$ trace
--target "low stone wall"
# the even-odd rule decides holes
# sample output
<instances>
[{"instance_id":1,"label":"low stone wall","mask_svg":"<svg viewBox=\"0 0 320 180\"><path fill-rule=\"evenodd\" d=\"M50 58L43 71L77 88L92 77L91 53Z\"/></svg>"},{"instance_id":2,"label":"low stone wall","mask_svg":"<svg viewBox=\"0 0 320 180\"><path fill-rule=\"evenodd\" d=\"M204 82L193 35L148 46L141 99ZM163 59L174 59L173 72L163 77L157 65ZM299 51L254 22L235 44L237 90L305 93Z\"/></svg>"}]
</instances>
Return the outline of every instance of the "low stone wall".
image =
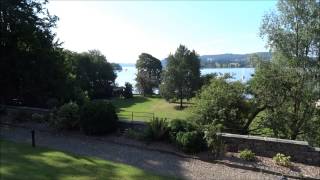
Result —
<instances>
[{"instance_id":1,"label":"low stone wall","mask_svg":"<svg viewBox=\"0 0 320 180\"><path fill-rule=\"evenodd\" d=\"M296 162L300 162L313 165L320 166L320 148L316 148L312 147L305 141L298 141L282 139L262 137L258 136L243 135L224 133L220 133L221 138L225 143L227 147L227 151L233 152L237 152L246 148L252 150L256 155L268 157L272 157L278 153L282 153L286 155L291 155L291 160Z\"/></svg>"},{"instance_id":2,"label":"low stone wall","mask_svg":"<svg viewBox=\"0 0 320 180\"><path fill-rule=\"evenodd\" d=\"M292 161L319 166L320 166L320 148L316 148L312 147L305 141L298 141L282 139L264 137L247 135L243 135L224 133L219 133L220 136L225 143L227 147L227 151L232 152L237 152L246 148L252 150L256 155L268 157L272 157L278 153L282 153L286 155L290 155ZM141 131L145 130L147 128L147 124L145 122L129 121L119 121L120 128L125 129L132 128ZM49 113L51 110L37 108L23 107L7 106L8 110L15 111L19 110L31 112L42 113Z\"/></svg>"}]
</instances>

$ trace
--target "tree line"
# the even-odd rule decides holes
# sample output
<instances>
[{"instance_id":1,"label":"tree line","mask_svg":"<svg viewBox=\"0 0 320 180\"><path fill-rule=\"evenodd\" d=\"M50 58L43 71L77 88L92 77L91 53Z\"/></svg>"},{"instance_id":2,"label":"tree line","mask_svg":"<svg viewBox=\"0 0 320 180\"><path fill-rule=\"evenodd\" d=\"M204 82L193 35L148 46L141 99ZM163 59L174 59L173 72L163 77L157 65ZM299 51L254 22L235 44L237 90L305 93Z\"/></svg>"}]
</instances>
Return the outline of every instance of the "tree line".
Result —
<instances>
[{"instance_id":1,"label":"tree line","mask_svg":"<svg viewBox=\"0 0 320 180\"><path fill-rule=\"evenodd\" d=\"M119 65L109 63L104 55L99 50L91 50L87 52L80 53L72 52L61 47L61 42L55 40L56 36L52 30L56 25L58 17L50 14L45 7L47 2L23 0L16 1L6 0L2 0L0 10L1 33L0 78L0 103L4 103L8 104L13 103L33 106L48 107L54 104L61 104L71 101L75 101L81 104L88 99L107 98L112 96L112 90L115 85L116 74L113 70L120 70Z\"/></svg>"}]
</instances>

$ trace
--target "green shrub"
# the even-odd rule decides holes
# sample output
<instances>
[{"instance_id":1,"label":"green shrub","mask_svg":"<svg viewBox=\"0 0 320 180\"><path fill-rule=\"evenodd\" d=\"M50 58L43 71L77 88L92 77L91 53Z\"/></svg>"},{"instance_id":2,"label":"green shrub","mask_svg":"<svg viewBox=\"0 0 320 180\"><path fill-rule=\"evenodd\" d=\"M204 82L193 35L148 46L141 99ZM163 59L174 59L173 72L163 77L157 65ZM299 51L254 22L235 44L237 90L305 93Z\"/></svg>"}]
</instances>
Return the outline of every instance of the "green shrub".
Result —
<instances>
[{"instance_id":1,"label":"green shrub","mask_svg":"<svg viewBox=\"0 0 320 180\"><path fill-rule=\"evenodd\" d=\"M168 124L166 120L167 119L159 118L154 118L148 123L148 127L146 133L146 138L150 140L163 140L167 138L168 132Z\"/></svg>"},{"instance_id":2,"label":"green shrub","mask_svg":"<svg viewBox=\"0 0 320 180\"><path fill-rule=\"evenodd\" d=\"M203 139L203 135L197 131L183 132L181 131L176 134L176 144L185 152L191 153L195 153L200 151L203 149L204 145Z\"/></svg>"},{"instance_id":3,"label":"green shrub","mask_svg":"<svg viewBox=\"0 0 320 180\"><path fill-rule=\"evenodd\" d=\"M142 132L138 132L138 131L132 129L128 129L125 133L124 135L129 138L137 140L143 140L145 137L143 133Z\"/></svg>"},{"instance_id":4,"label":"green shrub","mask_svg":"<svg viewBox=\"0 0 320 180\"><path fill-rule=\"evenodd\" d=\"M176 119L170 121L168 127L169 125L169 134L170 138L174 143L175 141L177 132L185 132L192 131L196 130L196 129L193 124L186 120Z\"/></svg>"},{"instance_id":5,"label":"green shrub","mask_svg":"<svg viewBox=\"0 0 320 180\"><path fill-rule=\"evenodd\" d=\"M51 98L47 100L46 104L49 109L56 108L59 106L59 100L55 98Z\"/></svg>"},{"instance_id":6,"label":"green shrub","mask_svg":"<svg viewBox=\"0 0 320 180\"><path fill-rule=\"evenodd\" d=\"M240 151L239 157L244 160L249 161L254 161L255 159L255 153L254 153L250 150L249 149L245 149L245 150Z\"/></svg>"},{"instance_id":7,"label":"green shrub","mask_svg":"<svg viewBox=\"0 0 320 180\"><path fill-rule=\"evenodd\" d=\"M82 110L81 108L80 125L81 129L85 134L92 135L100 135L108 133L113 132L117 129L118 122L118 118L114 107L110 102L102 101L90 101L83 105Z\"/></svg>"},{"instance_id":8,"label":"green shrub","mask_svg":"<svg viewBox=\"0 0 320 180\"><path fill-rule=\"evenodd\" d=\"M289 156L285 156L285 155L281 153L277 153L273 158L273 159L277 165L279 165L287 167L291 166L291 160L290 162L291 157Z\"/></svg>"},{"instance_id":9,"label":"green shrub","mask_svg":"<svg viewBox=\"0 0 320 180\"><path fill-rule=\"evenodd\" d=\"M36 113L33 113L31 117L32 121L37 122L42 122L44 119L44 115Z\"/></svg>"},{"instance_id":10,"label":"green shrub","mask_svg":"<svg viewBox=\"0 0 320 180\"><path fill-rule=\"evenodd\" d=\"M32 116L31 115L31 114L27 112L22 110L19 110L13 114L13 117L14 121L19 122L25 122L30 120Z\"/></svg>"},{"instance_id":11,"label":"green shrub","mask_svg":"<svg viewBox=\"0 0 320 180\"><path fill-rule=\"evenodd\" d=\"M55 119L54 117L53 119L53 123L56 128L61 129L65 129L69 130L74 129L79 129L79 121L80 117L79 112L79 107L76 103L70 102L61 106L56 113Z\"/></svg>"},{"instance_id":12,"label":"green shrub","mask_svg":"<svg viewBox=\"0 0 320 180\"><path fill-rule=\"evenodd\" d=\"M127 98L132 98L133 96L133 92L132 94L133 88L132 84L131 84L127 82L125 84L125 88L123 94L124 98L129 99Z\"/></svg>"},{"instance_id":13,"label":"green shrub","mask_svg":"<svg viewBox=\"0 0 320 180\"><path fill-rule=\"evenodd\" d=\"M7 115L7 110L5 105L0 105L0 116Z\"/></svg>"},{"instance_id":14,"label":"green shrub","mask_svg":"<svg viewBox=\"0 0 320 180\"><path fill-rule=\"evenodd\" d=\"M225 151L225 147L224 143L221 139L217 134L221 129L221 125L207 125L201 128L204 129L204 138L206 142L207 146L211 152L214 158L217 158L224 155Z\"/></svg>"}]
</instances>

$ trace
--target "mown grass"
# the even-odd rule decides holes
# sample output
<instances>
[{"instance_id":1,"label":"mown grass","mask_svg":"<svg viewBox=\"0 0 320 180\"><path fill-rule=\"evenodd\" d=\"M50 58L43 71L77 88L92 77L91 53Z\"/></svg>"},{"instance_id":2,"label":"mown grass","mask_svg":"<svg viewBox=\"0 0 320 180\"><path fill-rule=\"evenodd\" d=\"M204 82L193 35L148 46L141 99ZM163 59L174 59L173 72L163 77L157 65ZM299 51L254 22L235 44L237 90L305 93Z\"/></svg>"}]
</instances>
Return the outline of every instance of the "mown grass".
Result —
<instances>
[{"instance_id":1,"label":"mown grass","mask_svg":"<svg viewBox=\"0 0 320 180\"><path fill-rule=\"evenodd\" d=\"M148 114L150 113L154 113L155 118L156 117L172 119L185 119L189 117L191 113L190 113L188 109L186 108L182 110L179 109L179 104L174 103L170 103L166 101L162 98L157 96L148 97L138 96L134 96L134 97L130 99L115 98L111 101L116 107L118 111L118 115L120 119L129 120L131 120L132 113L130 112L134 112L134 116L134 120L149 121L153 116L153 114ZM148 112L146 113L135 113L136 112Z\"/></svg>"},{"instance_id":2,"label":"mown grass","mask_svg":"<svg viewBox=\"0 0 320 180\"><path fill-rule=\"evenodd\" d=\"M100 179L115 180L115 179L134 180L149 179L156 180L175 179L171 177L165 177L156 175L128 165L113 162L91 157L82 156L78 156L50 149L37 147L33 148L29 145L0 140L0 179L19 179L23 180L27 179L38 180L45 180L49 179L60 180L81 180Z\"/></svg>"}]
</instances>

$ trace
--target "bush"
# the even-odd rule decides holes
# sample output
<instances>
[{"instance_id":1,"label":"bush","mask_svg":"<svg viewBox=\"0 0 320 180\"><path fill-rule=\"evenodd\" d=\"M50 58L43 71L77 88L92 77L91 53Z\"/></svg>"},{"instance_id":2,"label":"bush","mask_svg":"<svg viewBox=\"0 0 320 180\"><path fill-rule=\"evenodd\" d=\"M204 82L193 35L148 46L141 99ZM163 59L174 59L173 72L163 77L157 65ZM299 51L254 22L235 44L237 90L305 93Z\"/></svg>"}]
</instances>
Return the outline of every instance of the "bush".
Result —
<instances>
[{"instance_id":1,"label":"bush","mask_svg":"<svg viewBox=\"0 0 320 180\"><path fill-rule=\"evenodd\" d=\"M290 162L291 157L289 156L285 156L285 155L281 153L277 153L273 158L273 159L277 165L279 165L287 167L291 166L291 160Z\"/></svg>"},{"instance_id":2,"label":"bush","mask_svg":"<svg viewBox=\"0 0 320 180\"><path fill-rule=\"evenodd\" d=\"M5 115L7 115L7 110L5 105L0 105L0 116Z\"/></svg>"},{"instance_id":3,"label":"bush","mask_svg":"<svg viewBox=\"0 0 320 180\"><path fill-rule=\"evenodd\" d=\"M148 123L148 127L146 133L146 138L150 140L163 140L167 138L168 132L168 124L166 120L167 119L159 118L154 118Z\"/></svg>"},{"instance_id":4,"label":"bush","mask_svg":"<svg viewBox=\"0 0 320 180\"><path fill-rule=\"evenodd\" d=\"M47 100L46 104L49 109L56 108L59 106L59 100L55 98L51 98Z\"/></svg>"},{"instance_id":5,"label":"bush","mask_svg":"<svg viewBox=\"0 0 320 180\"><path fill-rule=\"evenodd\" d=\"M56 128L61 129L66 129L68 130L75 129L79 128L79 117L80 119L79 112L79 107L76 103L70 102L61 106L56 113L56 117L54 118L53 119L54 122L53 123Z\"/></svg>"},{"instance_id":6,"label":"bush","mask_svg":"<svg viewBox=\"0 0 320 180\"><path fill-rule=\"evenodd\" d=\"M40 114L36 113L33 113L31 117L32 121L37 122L42 122L44 120L44 116Z\"/></svg>"},{"instance_id":7,"label":"bush","mask_svg":"<svg viewBox=\"0 0 320 180\"><path fill-rule=\"evenodd\" d=\"M137 140L143 140L145 137L143 133L144 132L139 132L135 130L131 129L128 129L127 132L126 131L124 135L129 138Z\"/></svg>"},{"instance_id":8,"label":"bush","mask_svg":"<svg viewBox=\"0 0 320 180\"><path fill-rule=\"evenodd\" d=\"M217 158L224 155L225 151L225 147L224 143L221 139L217 134L221 129L221 125L209 125L205 126L201 129L204 129L204 138L207 144L207 146L211 152L214 158Z\"/></svg>"},{"instance_id":9,"label":"bush","mask_svg":"<svg viewBox=\"0 0 320 180\"><path fill-rule=\"evenodd\" d=\"M127 98L132 98L133 96L133 92L132 94L133 88L132 84L131 84L127 82L125 84L125 88L123 94L124 98L129 99Z\"/></svg>"},{"instance_id":10,"label":"bush","mask_svg":"<svg viewBox=\"0 0 320 180\"><path fill-rule=\"evenodd\" d=\"M91 101L83 105L81 112L80 121L80 125L81 129L85 134L92 135L100 135L112 132L116 130L117 128L118 118L114 107L110 102L102 101Z\"/></svg>"},{"instance_id":11,"label":"bush","mask_svg":"<svg viewBox=\"0 0 320 180\"><path fill-rule=\"evenodd\" d=\"M176 138L176 134L179 132L187 132L196 130L196 129L193 124L188 121L179 119L175 119L170 121L168 127L169 125L169 135L172 142L175 142Z\"/></svg>"},{"instance_id":12,"label":"bush","mask_svg":"<svg viewBox=\"0 0 320 180\"><path fill-rule=\"evenodd\" d=\"M184 152L193 153L199 152L199 151L203 149L204 145L203 139L203 135L197 131L185 132L184 132L181 131L176 134L176 144L180 147L181 147Z\"/></svg>"},{"instance_id":13,"label":"bush","mask_svg":"<svg viewBox=\"0 0 320 180\"><path fill-rule=\"evenodd\" d=\"M254 161L255 159L255 153L254 153L250 150L249 149L245 149L245 150L240 151L239 157L244 160L249 161Z\"/></svg>"},{"instance_id":14,"label":"bush","mask_svg":"<svg viewBox=\"0 0 320 180\"><path fill-rule=\"evenodd\" d=\"M22 110L19 110L15 113L14 113L13 117L14 121L21 122L25 122L30 120L32 116L31 115L31 114L27 112Z\"/></svg>"}]
</instances>

